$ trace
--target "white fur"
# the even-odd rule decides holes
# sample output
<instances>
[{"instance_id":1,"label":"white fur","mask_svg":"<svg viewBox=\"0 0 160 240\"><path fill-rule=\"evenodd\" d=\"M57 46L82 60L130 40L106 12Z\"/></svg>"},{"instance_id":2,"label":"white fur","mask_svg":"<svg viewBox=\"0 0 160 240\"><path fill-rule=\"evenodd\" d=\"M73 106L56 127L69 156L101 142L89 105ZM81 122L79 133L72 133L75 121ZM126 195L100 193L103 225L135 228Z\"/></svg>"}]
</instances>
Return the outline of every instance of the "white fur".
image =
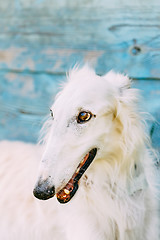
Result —
<instances>
[{"instance_id":1,"label":"white fur","mask_svg":"<svg viewBox=\"0 0 160 240\"><path fill-rule=\"evenodd\" d=\"M50 121L45 141L43 154L38 176L45 180L49 178L49 184L55 186L56 192L62 188L70 179L81 160L94 147L99 148L96 157L81 179L78 190L70 202L63 205L57 202L56 197L46 201L41 201L33 197L32 192L34 186L39 161L43 147L17 142L4 142L0 143L1 162L0 175L1 179L0 186L1 193L0 202L0 235L2 240L56 240L60 239L69 240L159 240L159 232L158 205L154 161L155 155L146 132L145 126L144 115L138 108L138 91L130 88L131 82L127 76L110 72L104 76L98 76L89 67L85 66L81 69L74 69L69 73L68 81L57 96L52 108L54 115L54 120ZM83 110L90 111L97 116L84 124L78 124L76 120L78 113Z\"/></svg>"}]
</instances>

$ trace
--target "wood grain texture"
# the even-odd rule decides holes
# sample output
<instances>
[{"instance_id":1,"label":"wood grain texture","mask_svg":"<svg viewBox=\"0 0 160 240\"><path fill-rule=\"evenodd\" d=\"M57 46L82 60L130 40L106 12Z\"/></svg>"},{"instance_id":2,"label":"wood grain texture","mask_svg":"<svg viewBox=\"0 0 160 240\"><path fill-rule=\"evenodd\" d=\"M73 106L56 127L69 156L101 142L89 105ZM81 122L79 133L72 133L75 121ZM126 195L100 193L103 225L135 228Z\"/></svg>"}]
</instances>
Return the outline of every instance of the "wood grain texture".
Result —
<instances>
[{"instance_id":1,"label":"wood grain texture","mask_svg":"<svg viewBox=\"0 0 160 240\"><path fill-rule=\"evenodd\" d=\"M140 93L142 94L143 98L142 105L142 109L144 109L144 112L147 112L151 114L154 118L153 120L148 122L148 124L150 128L150 134L152 138L152 142L154 147L160 152L160 81L152 79L153 80L138 80L134 82L133 86L138 89L140 89Z\"/></svg>"},{"instance_id":2,"label":"wood grain texture","mask_svg":"<svg viewBox=\"0 0 160 240\"><path fill-rule=\"evenodd\" d=\"M21 8L15 15L13 11L9 16L0 16L0 69L26 70L56 72L65 72L77 62L83 62L87 61L92 62L93 65L100 74L113 68L117 71L125 72L131 76L136 78L141 77L146 77L159 78L160 74L160 37L159 33L160 29L160 8L151 3L148 5L136 7L132 6L125 7L120 5L112 8L108 8L107 1L105 7L71 8L61 8L57 9L46 7L48 8Z\"/></svg>"},{"instance_id":3,"label":"wood grain texture","mask_svg":"<svg viewBox=\"0 0 160 240\"><path fill-rule=\"evenodd\" d=\"M0 139L15 139L36 142L41 124L45 116L49 111L49 107L58 89L58 85L61 80L65 78L65 73L77 62L81 64L88 61L96 69L97 74L103 74L111 69L121 72L126 73L131 77L139 80L135 82L135 87L142 89L145 100L145 109L150 112L160 121L160 75L160 0L136 0L132 1L124 0L113 0L115 1L104 0L100 1L96 0L63 0L59 1L55 0L14 0L0 0ZM160 137L158 125L154 124L153 136L155 145L160 147Z\"/></svg>"},{"instance_id":4,"label":"wood grain texture","mask_svg":"<svg viewBox=\"0 0 160 240\"><path fill-rule=\"evenodd\" d=\"M50 107L54 97L58 89L58 84L62 81L63 77L59 76L53 76L45 74L36 74L36 76L31 74L25 74L9 73L0 71L0 78L1 79L0 86L0 139L21 140L34 142L37 141L41 126L45 117L49 112Z\"/></svg>"}]
</instances>

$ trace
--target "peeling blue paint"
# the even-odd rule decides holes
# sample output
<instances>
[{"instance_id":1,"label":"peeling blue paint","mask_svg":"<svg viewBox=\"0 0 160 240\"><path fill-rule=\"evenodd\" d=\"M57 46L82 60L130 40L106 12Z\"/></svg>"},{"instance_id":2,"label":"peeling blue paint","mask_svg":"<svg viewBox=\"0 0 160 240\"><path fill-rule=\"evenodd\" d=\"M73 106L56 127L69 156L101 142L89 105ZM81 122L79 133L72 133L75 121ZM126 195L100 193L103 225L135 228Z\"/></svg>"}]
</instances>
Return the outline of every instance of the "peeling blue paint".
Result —
<instances>
[{"instance_id":1,"label":"peeling blue paint","mask_svg":"<svg viewBox=\"0 0 160 240\"><path fill-rule=\"evenodd\" d=\"M36 0L35 2L36 4L40 4L46 1L44 0Z\"/></svg>"},{"instance_id":2,"label":"peeling blue paint","mask_svg":"<svg viewBox=\"0 0 160 240\"><path fill-rule=\"evenodd\" d=\"M160 13L160 4L159 0L154 0L146 5L139 2L123 1L120 4L118 0L114 3L108 0L104 0L100 2L94 1L70 1L67 5L65 0L59 1L41 0L17 0L10 2L7 0L1 2L0 11L1 18L0 25L0 139L9 139L29 141L35 142L39 132L42 120L48 112L49 107L58 89L59 82L65 78L65 73L78 62L82 64L86 61L89 61L98 74L103 74L112 69L119 72L126 73L131 77L145 80L134 81L135 87L141 89L144 97L146 110L153 114L158 121L160 121L160 44L160 37L159 33L160 27L159 19ZM158 125L154 124L153 139L154 145L160 147L160 137ZM6 1L12 5L9 9L7 6Z\"/></svg>"},{"instance_id":3,"label":"peeling blue paint","mask_svg":"<svg viewBox=\"0 0 160 240\"><path fill-rule=\"evenodd\" d=\"M15 8L17 12L18 11L22 9L22 6L20 0L14 0L15 4Z\"/></svg>"}]
</instances>

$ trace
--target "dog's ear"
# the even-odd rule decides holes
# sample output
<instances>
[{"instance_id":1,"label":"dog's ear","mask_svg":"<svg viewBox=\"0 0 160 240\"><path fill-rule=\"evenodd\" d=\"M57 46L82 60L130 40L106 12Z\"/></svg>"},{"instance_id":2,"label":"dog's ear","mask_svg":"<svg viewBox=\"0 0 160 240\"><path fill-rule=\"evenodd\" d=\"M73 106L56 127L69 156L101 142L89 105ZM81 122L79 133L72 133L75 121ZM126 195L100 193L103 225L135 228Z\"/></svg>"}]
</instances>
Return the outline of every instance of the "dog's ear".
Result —
<instances>
[{"instance_id":1,"label":"dog's ear","mask_svg":"<svg viewBox=\"0 0 160 240\"><path fill-rule=\"evenodd\" d=\"M137 89L133 88L131 88L132 81L128 76L110 71L104 77L112 92L112 94L115 100L115 106L116 104L115 110L116 114L114 115L119 115L120 112L122 112L122 108L126 110L124 111L132 111L137 108L137 103L140 98L139 92Z\"/></svg>"},{"instance_id":2,"label":"dog's ear","mask_svg":"<svg viewBox=\"0 0 160 240\"><path fill-rule=\"evenodd\" d=\"M105 75L107 81L110 85L113 92L114 98L115 100L113 108L114 110L114 120L116 124L117 129L119 132L121 145L125 153L131 153L137 149L141 146L147 141L147 137L145 133L145 123L144 119L145 115L141 111L139 107L139 101L141 97L138 90L130 87L132 82L127 76L121 74L117 74L112 71Z\"/></svg>"},{"instance_id":3,"label":"dog's ear","mask_svg":"<svg viewBox=\"0 0 160 240\"><path fill-rule=\"evenodd\" d=\"M122 95L124 90L129 89L131 86L132 81L131 80L127 75L120 74L118 73L113 72L115 71L111 71L107 73L104 77L107 81L107 82L113 86L117 89L118 89L119 93Z\"/></svg>"},{"instance_id":4,"label":"dog's ear","mask_svg":"<svg viewBox=\"0 0 160 240\"><path fill-rule=\"evenodd\" d=\"M144 144L146 136L145 133L144 127L145 127L142 113L138 112L138 111L135 105L128 101L129 102L117 102L117 103L114 116L114 121L116 125L116 127L120 134L121 144L125 153L131 153L135 151L137 149Z\"/></svg>"}]
</instances>

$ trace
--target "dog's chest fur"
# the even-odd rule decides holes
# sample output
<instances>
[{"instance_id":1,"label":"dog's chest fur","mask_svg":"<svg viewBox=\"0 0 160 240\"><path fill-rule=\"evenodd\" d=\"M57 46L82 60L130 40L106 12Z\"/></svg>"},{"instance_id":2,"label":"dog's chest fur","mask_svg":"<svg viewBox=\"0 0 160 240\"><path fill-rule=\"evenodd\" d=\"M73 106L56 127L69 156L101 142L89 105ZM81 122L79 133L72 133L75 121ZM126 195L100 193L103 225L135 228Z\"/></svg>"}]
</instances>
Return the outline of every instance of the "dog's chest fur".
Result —
<instances>
[{"instance_id":1,"label":"dog's chest fur","mask_svg":"<svg viewBox=\"0 0 160 240\"><path fill-rule=\"evenodd\" d=\"M140 229L141 224L144 220L145 215L144 202L145 201L144 194L145 190L146 182L141 180L144 174L136 176L134 182L132 178L131 184L125 187L121 185L121 181L115 178L116 183L115 181L114 185L104 173L102 169L102 174L97 178L92 171L83 177L78 191L74 199L68 204L62 207L60 212L61 216L67 225L67 231L68 239L72 239L81 240L81 239L88 240L92 239L93 240L135 240L136 234L138 231L138 239L145 239L140 236L142 229ZM138 181L142 183L139 185L138 189L134 189ZM128 188L127 192L123 190Z\"/></svg>"}]
</instances>

